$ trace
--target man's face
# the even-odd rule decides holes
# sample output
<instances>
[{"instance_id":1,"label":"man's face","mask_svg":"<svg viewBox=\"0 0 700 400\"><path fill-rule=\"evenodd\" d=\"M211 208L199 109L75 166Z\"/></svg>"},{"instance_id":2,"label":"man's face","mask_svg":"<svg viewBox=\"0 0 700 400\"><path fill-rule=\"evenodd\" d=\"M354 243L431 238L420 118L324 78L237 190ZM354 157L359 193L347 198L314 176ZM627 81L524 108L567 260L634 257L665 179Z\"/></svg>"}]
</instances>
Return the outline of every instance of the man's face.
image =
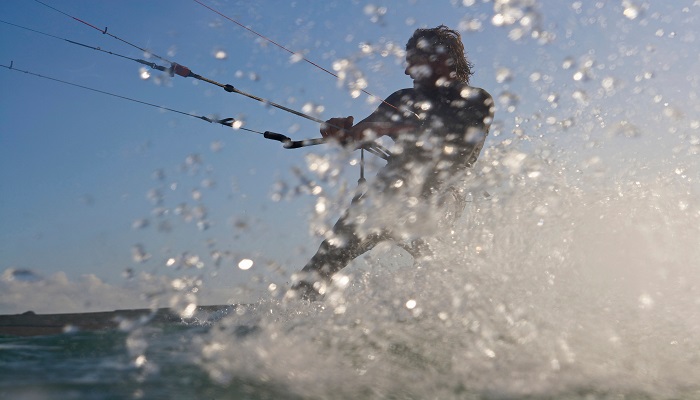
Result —
<instances>
[{"instance_id":1,"label":"man's face","mask_svg":"<svg viewBox=\"0 0 700 400\"><path fill-rule=\"evenodd\" d=\"M405 74L410 76L415 81L424 81L432 75L432 69L430 65L430 56L416 50L408 50L406 56L406 67Z\"/></svg>"},{"instance_id":2,"label":"man's face","mask_svg":"<svg viewBox=\"0 0 700 400\"><path fill-rule=\"evenodd\" d=\"M425 52L415 49L407 50L406 59L406 65L405 74L410 76L416 83L435 84L440 78L449 79L451 71L447 63L448 58L445 53L432 53Z\"/></svg>"}]
</instances>

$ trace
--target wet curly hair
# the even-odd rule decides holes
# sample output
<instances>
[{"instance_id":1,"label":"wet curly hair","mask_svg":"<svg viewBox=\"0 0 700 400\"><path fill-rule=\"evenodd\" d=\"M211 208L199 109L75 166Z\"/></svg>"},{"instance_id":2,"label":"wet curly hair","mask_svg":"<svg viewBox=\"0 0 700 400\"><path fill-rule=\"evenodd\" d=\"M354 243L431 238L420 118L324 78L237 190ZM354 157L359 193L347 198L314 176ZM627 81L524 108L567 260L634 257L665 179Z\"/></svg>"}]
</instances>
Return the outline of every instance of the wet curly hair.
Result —
<instances>
[{"instance_id":1,"label":"wet curly hair","mask_svg":"<svg viewBox=\"0 0 700 400\"><path fill-rule=\"evenodd\" d=\"M473 64L467 60L459 32L451 29L444 25L441 25L435 28L425 28L417 29L408 41L406 45L406 51L413 50L423 53L429 54L433 54L444 51L449 55L455 74L455 80L468 84L472 73Z\"/></svg>"}]
</instances>

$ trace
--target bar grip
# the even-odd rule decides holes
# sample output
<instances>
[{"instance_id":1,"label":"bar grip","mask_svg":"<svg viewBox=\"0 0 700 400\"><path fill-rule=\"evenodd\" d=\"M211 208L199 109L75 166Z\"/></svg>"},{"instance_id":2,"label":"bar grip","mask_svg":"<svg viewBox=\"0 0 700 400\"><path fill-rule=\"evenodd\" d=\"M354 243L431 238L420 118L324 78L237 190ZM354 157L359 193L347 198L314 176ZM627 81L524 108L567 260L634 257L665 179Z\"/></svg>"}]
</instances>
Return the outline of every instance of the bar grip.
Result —
<instances>
[{"instance_id":1,"label":"bar grip","mask_svg":"<svg viewBox=\"0 0 700 400\"><path fill-rule=\"evenodd\" d=\"M265 138L283 143L284 147L288 149L292 149L310 146L321 144L326 142L326 139L320 138L308 139L293 141L288 137L282 134L268 131L266 131L262 134Z\"/></svg>"},{"instance_id":2,"label":"bar grip","mask_svg":"<svg viewBox=\"0 0 700 400\"><path fill-rule=\"evenodd\" d=\"M288 142L284 144L284 147L288 149L292 149L316 145L325 143L327 141L324 139L320 138L317 138L313 139L308 139Z\"/></svg>"},{"instance_id":3,"label":"bar grip","mask_svg":"<svg viewBox=\"0 0 700 400\"><path fill-rule=\"evenodd\" d=\"M263 136L267 139L278 141L284 143L292 142L290 138L282 134L268 131L263 132Z\"/></svg>"}]
</instances>

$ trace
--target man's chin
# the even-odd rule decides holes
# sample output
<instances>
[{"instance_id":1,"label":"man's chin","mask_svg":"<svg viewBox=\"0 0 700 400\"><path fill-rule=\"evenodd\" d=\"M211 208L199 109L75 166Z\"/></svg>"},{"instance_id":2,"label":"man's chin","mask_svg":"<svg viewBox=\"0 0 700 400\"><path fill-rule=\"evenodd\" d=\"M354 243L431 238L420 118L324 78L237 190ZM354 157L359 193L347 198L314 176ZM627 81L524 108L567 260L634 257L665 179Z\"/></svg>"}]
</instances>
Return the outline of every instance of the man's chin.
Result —
<instances>
[{"instance_id":1,"label":"man's chin","mask_svg":"<svg viewBox=\"0 0 700 400\"><path fill-rule=\"evenodd\" d=\"M423 79L417 80L419 79L414 79L413 84L414 84L414 88L423 87L423 88L431 86L435 86L435 82L429 79Z\"/></svg>"}]
</instances>

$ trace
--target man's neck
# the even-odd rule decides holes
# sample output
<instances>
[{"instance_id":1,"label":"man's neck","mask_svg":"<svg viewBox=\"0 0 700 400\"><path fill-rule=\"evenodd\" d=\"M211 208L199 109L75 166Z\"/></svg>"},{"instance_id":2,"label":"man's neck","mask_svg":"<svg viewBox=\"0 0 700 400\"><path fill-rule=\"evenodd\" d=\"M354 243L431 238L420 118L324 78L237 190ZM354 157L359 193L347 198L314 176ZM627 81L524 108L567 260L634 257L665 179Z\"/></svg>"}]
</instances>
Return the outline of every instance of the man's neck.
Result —
<instances>
[{"instance_id":1,"label":"man's neck","mask_svg":"<svg viewBox=\"0 0 700 400\"><path fill-rule=\"evenodd\" d=\"M441 90L448 89L454 85L456 81L442 80L435 81L423 81L419 82L414 80L414 89L426 92L433 92Z\"/></svg>"}]
</instances>

